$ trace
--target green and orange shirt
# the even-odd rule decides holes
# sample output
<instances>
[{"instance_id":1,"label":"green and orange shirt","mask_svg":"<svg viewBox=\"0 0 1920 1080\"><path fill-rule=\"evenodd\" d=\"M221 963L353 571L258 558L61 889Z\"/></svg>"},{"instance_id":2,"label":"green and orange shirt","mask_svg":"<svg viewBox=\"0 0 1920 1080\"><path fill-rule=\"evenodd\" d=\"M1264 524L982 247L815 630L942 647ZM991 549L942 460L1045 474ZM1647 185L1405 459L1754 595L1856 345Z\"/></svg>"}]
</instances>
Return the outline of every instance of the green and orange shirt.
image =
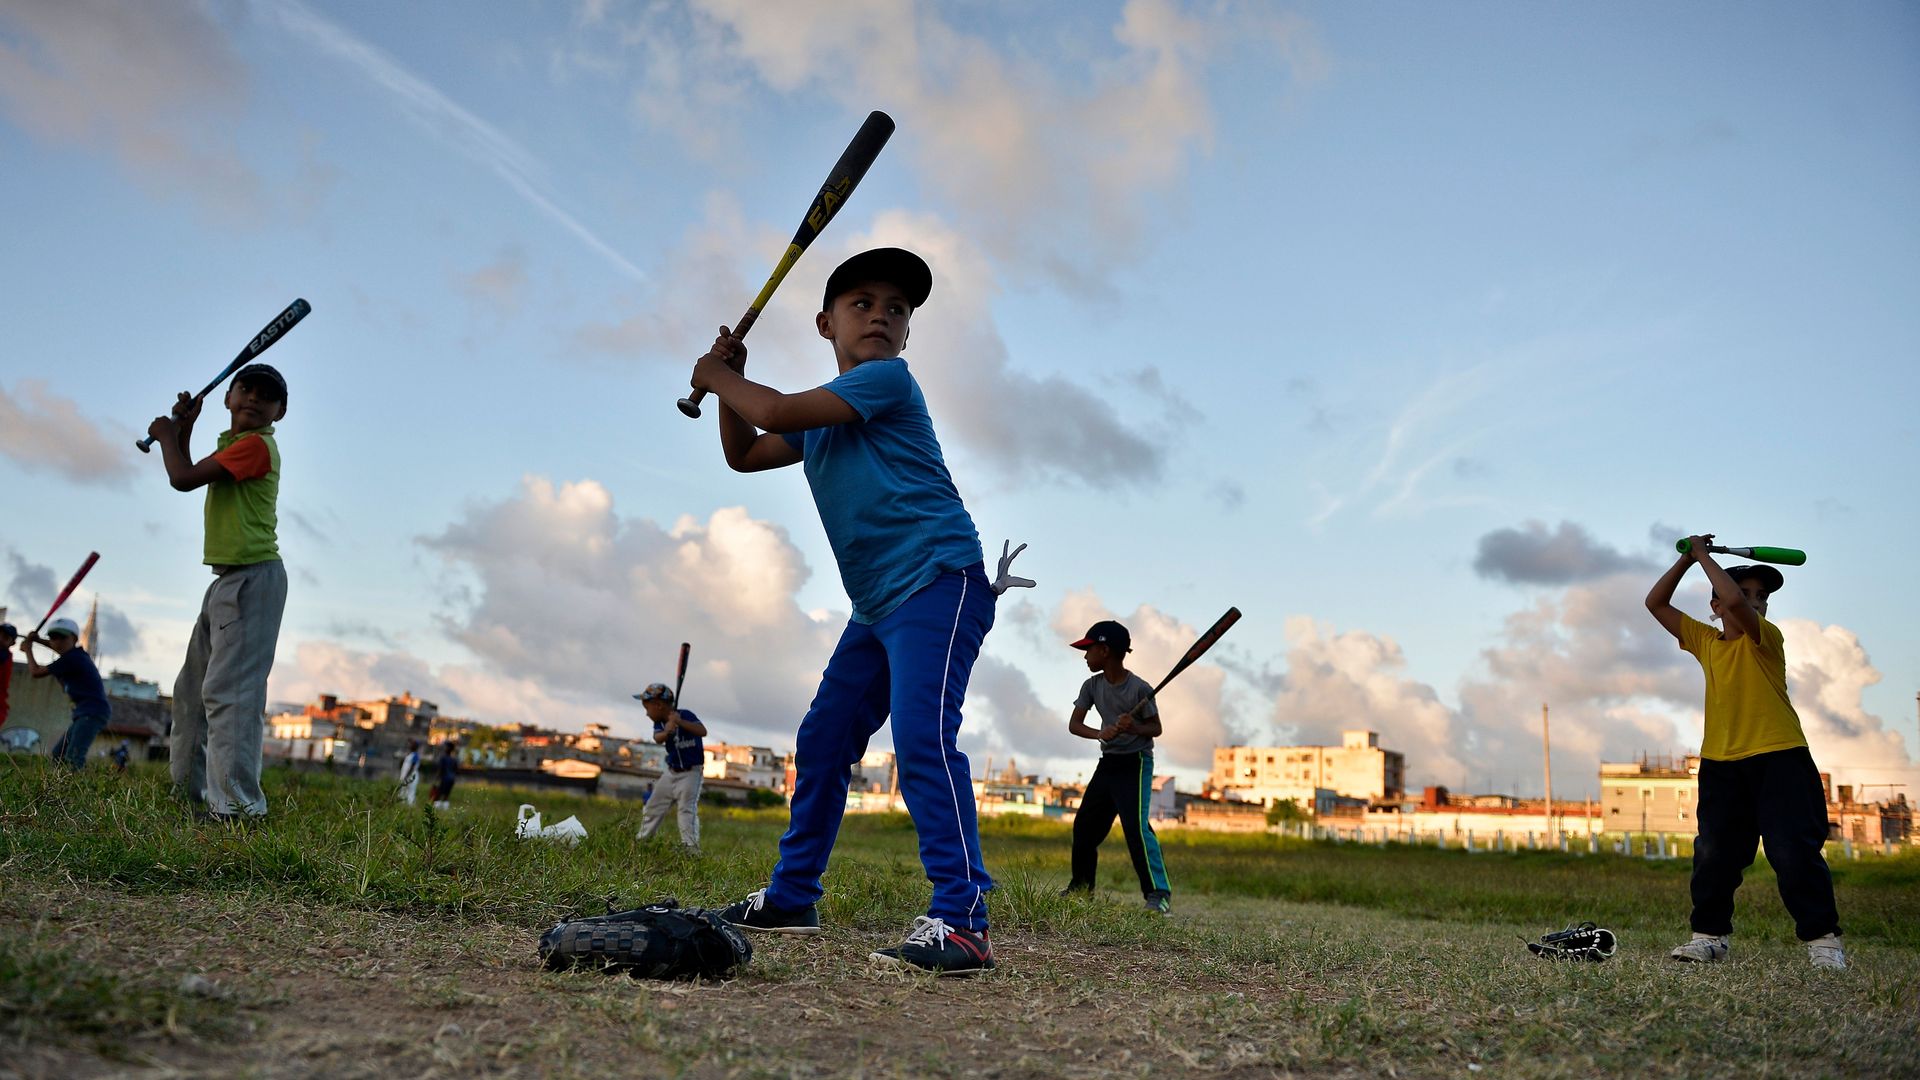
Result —
<instances>
[{"instance_id":1,"label":"green and orange shirt","mask_svg":"<svg viewBox=\"0 0 1920 1080\"><path fill-rule=\"evenodd\" d=\"M239 566L278 560L277 535L277 497L281 463L271 424L255 430L221 433L214 457L231 477L208 483L204 513L204 563L216 566Z\"/></svg>"}]
</instances>

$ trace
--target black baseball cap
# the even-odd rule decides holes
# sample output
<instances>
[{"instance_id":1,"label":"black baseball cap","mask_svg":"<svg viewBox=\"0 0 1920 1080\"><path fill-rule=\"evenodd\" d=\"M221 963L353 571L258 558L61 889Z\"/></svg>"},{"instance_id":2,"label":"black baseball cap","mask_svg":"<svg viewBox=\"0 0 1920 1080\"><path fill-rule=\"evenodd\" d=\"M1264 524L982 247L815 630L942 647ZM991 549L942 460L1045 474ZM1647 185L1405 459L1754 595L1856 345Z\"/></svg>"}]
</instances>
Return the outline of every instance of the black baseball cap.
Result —
<instances>
[{"instance_id":1,"label":"black baseball cap","mask_svg":"<svg viewBox=\"0 0 1920 1080\"><path fill-rule=\"evenodd\" d=\"M243 367L235 374L232 385L237 386L244 381L252 381L269 383L279 391L281 401L286 402L288 394L288 385L283 376L273 367L264 363L252 363Z\"/></svg>"},{"instance_id":2,"label":"black baseball cap","mask_svg":"<svg viewBox=\"0 0 1920 1080\"><path fill-rule=\"evenodd\" d=\"M837 296L865 282L879 281L899 286L912 308L917 309L924 305L931 291L931 272L926 262L912 252L899 248L878 248L856 254L839 265L828 278L823 295L822 311L828 310Z\"/></svg>"},{"instance_id":3,"label":"black baseball cap","mask_svg":"<svg viewBox=\"0 0 1920 1080\"><path fill-rule=\"evenodd\" d=\"M1727 569L1727 574L1737 583L1750 579L1756 579L1761 583L1769 597L1783 588L1784 578L1780 571L1769 565L1757 564L1735 566Z\"/></svg>"},{"instance_id":4,"label":"black baseball cap","mask_svg":"<svg viewBox=\"0 0 1920 1080\"><path fill-rule=\"evenodd\" d=\"M1071 643L1072 647L1084 649L1094 644L1106 644L1110 649L1123 654L1130 651L1130 635L1127 629L1117 621L1104 620L1093 624L1082 639Z\"/></svg>"}]
</instances>

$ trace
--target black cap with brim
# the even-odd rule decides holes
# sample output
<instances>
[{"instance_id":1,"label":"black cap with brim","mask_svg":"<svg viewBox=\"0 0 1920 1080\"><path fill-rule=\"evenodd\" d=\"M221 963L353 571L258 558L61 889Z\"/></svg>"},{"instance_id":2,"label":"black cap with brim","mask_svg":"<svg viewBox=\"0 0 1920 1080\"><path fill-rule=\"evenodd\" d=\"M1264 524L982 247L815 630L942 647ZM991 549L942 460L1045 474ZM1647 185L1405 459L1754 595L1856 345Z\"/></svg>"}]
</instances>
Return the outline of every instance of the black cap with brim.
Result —
<instances>
[{"instance_id":1,"label":"black cap with brim","mask_svg":"<svg viewBox=\"0 0 1920 1080\"><path fill-rule=\"evenodd\" d=\"M237 386L243 382L257 382L266 383L277 389L283 402L287 400L288 387L285 379L276 369L266 363L251 363L241 368L234 376L233 385Z\"/></svg>"},{"instance_id":2,"label":"black cap with brim","mask_svg":"<svg viewBox=\"0 0 1920 1080\"><path fill-rule=\"evenodd\" d=\"M1769 597L1781 590L1784 584L1784 578L1781 572L1772 566L1762 564L1733 566L1727 569L1727 574L1737 583L1750 578L1759 580Z\"/></svg>"},{"instance_id":3,"label":"black cap with brim","mask_svg":"<svg viewBox=\"0 0 1920 1080\"><path fill-rule=\"evenodd\" d=\"M899 248L878 248L856 254L839 265L828 278L823 295L822 311L828 310L837 296L864 283L877 281L894 285L901 289L910 306L917 309L924 305L931 291L931 272L926 262L912 252Z\"/></svg>"}]
</instances>

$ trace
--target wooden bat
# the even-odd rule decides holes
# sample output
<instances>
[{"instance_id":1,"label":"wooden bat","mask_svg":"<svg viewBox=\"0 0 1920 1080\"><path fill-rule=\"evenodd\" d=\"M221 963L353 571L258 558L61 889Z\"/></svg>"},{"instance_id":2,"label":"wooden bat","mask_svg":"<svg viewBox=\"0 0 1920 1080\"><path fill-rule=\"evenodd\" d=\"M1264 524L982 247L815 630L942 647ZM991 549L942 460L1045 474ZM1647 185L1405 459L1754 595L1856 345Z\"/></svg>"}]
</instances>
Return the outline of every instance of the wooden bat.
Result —
<instances>
[{"instance_id":1,"label":"wooden bat","mask_svg":"<svg viewBox=\"0 0 1920 1080\"><path fill-rule=\"evenodd\" d=\"M45 615L28 637L36 639L40 631L76 589L100 557L97 552L91 552L63 589L59 593Z\"/></svg>"},{"instance_id":2,"label":"wooden bat","mask_svg":"<svg viewBox=\"0 0 1920 1080\"><path fill-rule=\"evenodd\" d=\"M1728 554L1761 562L1793 566L1805 565L1806 552L1796 549L1764 546L1734 547L1711 545L1707 549L1710 553ZM1676 542L1676 550L1683 554L1689 552L1689 541L1684 538Z\"/></svg>"},{"instance_id":3,"label":"wooden bat","mask_svg":"<svg viewBox=\"0 0 1920 1080\"><path fill-rule=\"evenodd\" d=\"M688 666L690 653L690 643L683 642L680 646L673 702L676 709L679 705L681 692Z\"/></svg>"},{"instance_id":4,"label":"wooden bat","mask_svg":"<svg viewBox=\"0 0 1920 1080\"><path fill-rule=\"evenodd\" d=\"M1204 655L1242 616L1237 607L1231 607L1209 629L1200 636L1162 680L1150 690L1148 695L1129 710L1129 715L1153 700L1162 689Z\"/></svg>"},{"instance_id":5,"label":"wooden bat","mask_svg":"<svg viewBox=\"0 0 1920 1080\"><path fill-rule=\"evenodd\" d=\"M310 304L305 299L297 299L271 321L245 346L228 366L194 397L195 401L202 400L242 367L256 358L274 344L289 330L311 312ZM135 442L141 453L148 453L154 439L150 436Z\"/></svg>"},{"instance_id":6,"label":"wooden bat","mask_svg":"<svg viewBox=\"0 0 1920 1080\"><path fill-rule=\"evenodd\" d=\"M744 338L779 285L805 250L831 220L865 174L895 129L895 122L883 112L873 111L868 117L831 170L825 182L811 204L792 240L757 297L732 330L736 337ZM692 419L701 417L700 403L706 395L706 389L697 389L677 403L681 412Z\"/></svg>"}]
</instances>

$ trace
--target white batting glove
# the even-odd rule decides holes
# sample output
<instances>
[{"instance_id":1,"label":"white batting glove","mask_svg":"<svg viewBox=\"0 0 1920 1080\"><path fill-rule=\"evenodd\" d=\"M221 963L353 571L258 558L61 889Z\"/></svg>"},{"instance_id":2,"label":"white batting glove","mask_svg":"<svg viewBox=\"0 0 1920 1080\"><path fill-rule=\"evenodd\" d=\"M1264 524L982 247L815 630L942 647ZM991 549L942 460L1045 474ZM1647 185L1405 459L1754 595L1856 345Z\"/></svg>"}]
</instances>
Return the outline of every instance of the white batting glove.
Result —
<instances>
[{"instance_id":1,"label":"white batting glove","mask_svg":"<svg viewBox=\"0 0 1920 1080\"><path fill-rule=\"evenodd\" d=\"M1003 552L998 561L997 576L991 587L997 596L1014 587L1033 588L1036 584L1035 580L1011 575L1010 570L1014 560L1027 546L1024 542L1020 547L1009 552L1010 540L1005 540L1003 544Z\"/></svg>"}]
</instances>

